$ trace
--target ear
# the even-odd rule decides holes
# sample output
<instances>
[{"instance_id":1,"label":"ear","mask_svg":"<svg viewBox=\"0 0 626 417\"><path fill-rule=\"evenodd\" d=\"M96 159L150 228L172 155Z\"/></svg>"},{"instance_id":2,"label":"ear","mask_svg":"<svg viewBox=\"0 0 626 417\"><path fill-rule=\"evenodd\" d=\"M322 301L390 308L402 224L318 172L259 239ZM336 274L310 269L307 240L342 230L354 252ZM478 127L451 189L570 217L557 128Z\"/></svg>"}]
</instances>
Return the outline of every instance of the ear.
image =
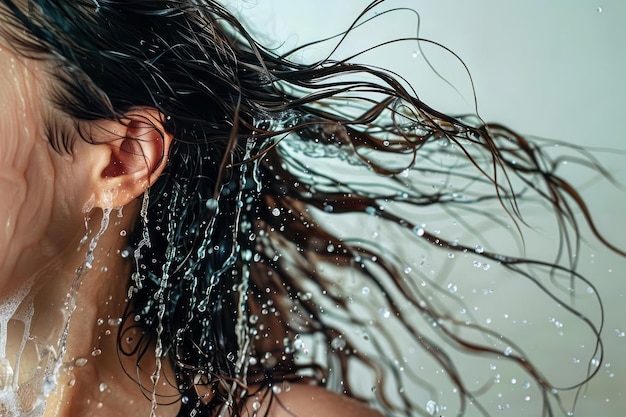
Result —
<instances>
[{"instance_id":1,"label":"ear","mask_svg":"<svg viewBox=\"0 0 626 417\"><path fill-rule=\"evenodd\" d=\"M173 137L164 128L164 116L154 108L133 108L123 119L118 121L97 121L93 127L91 136L94 144L90 146L92 155L92 188L95 192L94 207L123 207L144 193L158 178L166 165L170 147Z\"/></svg>"}]
</instances>

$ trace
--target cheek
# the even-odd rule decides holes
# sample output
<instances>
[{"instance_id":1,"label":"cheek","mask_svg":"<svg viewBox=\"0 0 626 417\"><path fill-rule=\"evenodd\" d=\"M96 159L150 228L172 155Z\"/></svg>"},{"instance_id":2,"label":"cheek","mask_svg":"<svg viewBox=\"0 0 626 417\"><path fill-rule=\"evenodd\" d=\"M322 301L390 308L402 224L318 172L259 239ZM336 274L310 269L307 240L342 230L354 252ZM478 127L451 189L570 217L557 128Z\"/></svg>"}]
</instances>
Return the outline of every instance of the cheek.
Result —
<instances>
[{"instance_id":1,"label":"cheek","mask_svg":"<svg viewBox=\"0 0 626 417\"><path fill-rule=\"evenodd\" d=\"M54 172L49 146L43 136L41 125L41 102L33 92L33 88L24 81L24 74L19 75L19 69L13 67L3 75L0 85L4 90L0 95L0 268L3 273L11 272L7 268L14 266L23 251L37 244L44 233L45 226L50 220L53 190ZM10 79L14 81L7 88L7 83Z\"/></svg>"},{"instance_id":2,"label":"cheek","mask_svg":"<svg viewBox=\"0 0 626 417\"><path fill-rule=\"evenodd\" d=\"M51 219L53 203L55 176L55 172L52 165L50 156L46 149L37 149L31 153L29 160L29 168L25 171L26 184L26 188L20 209L20 221L17 225L16 231L18 236L31 244L41 238L43 233Z\"/></svg>"},{"instance_id":3,"label":"cheek","mask_svg":"<svg viewBox=\"0 0 626 417\"><path fill-rule=\"evenodd\" d=\"M0 236L0 254L4 254L3 259L6 263L14 264L26 249L32 248L42 243L46 228L50 221L52 210L54 173L47 157L42 153L35 150L24 157L28 164L28 168L24 169L19 166L13 166L5 170L0 178L0 218L2 229Z\"/></svg>"}]
</instances>

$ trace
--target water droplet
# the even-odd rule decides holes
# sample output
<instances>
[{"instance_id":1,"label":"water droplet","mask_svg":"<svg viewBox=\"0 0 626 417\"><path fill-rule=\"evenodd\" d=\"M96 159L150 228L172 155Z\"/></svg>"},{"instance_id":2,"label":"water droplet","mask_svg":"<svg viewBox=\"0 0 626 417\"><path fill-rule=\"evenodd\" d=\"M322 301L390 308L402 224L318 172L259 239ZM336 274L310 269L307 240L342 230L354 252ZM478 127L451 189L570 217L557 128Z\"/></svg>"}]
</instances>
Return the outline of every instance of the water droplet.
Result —
<instances>
[{"instance_id":1,"label":"water droplet","mask_svg":"<svg viewBox=\"0 0 626 417\"><path fill-rule=\"evenodd\" d=\"M119 326L122 322L122 318L109 318L107 322L110 326Z\"/></svg>"},{"instance_id":2,"label":"water droplet","mask_svg":"<svg viewBox=\"0 0 626 417\"><path fill-rule=\"evenodd\" d=\"M255 400L252 405L253 409L256 411L258 411L261 407L261 403L257 400Z\"/></svg>"},{"instance_id":3,"label":"water droplet","mask_svg":"<svg viewBox=\"0 0 626 417\"><path fill-rule=\"evenodd\" d=\"M128 235L127 234L126 230L121 230L120 232L120 236L124 237L124 236Z\"/></svg>"},{"instance_id":4,"label":"water droplet","mask_svg":"<svg viewBox=\"0 0 626 417\"><path fill-rule=\"evenodd\" d=\"M599 5L596 9L596 12L601 13L603 12L603 8L600 6Z\"/></svg>"},{"instance_id":5,"label":"water droplet","mask_svg":"<svg viewBox=\"0 0 626 417\"><path fill-rule=\"evenodd\" d=\"M105 383L103 382L99 384L99 391L102 392L106 391L108 387L109 386Z\"/></svg>"},{"instance_id":6,"label":"water droplet","mask_svg":"<svg viewBox=\"0 0 626 417\"><path fill-rule=\"evenodd\" d=\"M346 344L346 340L339 336L339 337L334 338L331 342L331 347L336 350L341 350L345 348Z\"/></svg>"},{"instance_id":7,"label":"water droplet","mask_svg":"<svg viewBox=\"0 0 626 417\"><path fill-rule=\"evenodd\" d=\"M367 295L369 295L371 291L369 287L366 286L362 288L362 294Z\"/></svg>"},{"instance_id":8,"label":"water droplet","mask_svg":"<svg viewBox=\"0 0 626 417\"><path fill-rule=\"evenodd\" d=\"M293 344L294 349L299 350L303 349L305 346L305 345L304 341L300 339L296 339Z\"/></svg>"},{"instance_id":9,"label":"water droplet","mask_svg":"<svg viewBox=\"0 0 626 417\"><path fill-rule=\"evenodd\" d=\"M503 352L505 356L509 356L513 353L513 349L509 346L507 346L504 351L505 352Z\"/></svg>"},{"instance_id":10,"label":"water droplet","mask_svg":"<svg viewBox=\"0 0 626 417\"><path fill-rule=\"evenodd\" d=\"M438 412L439 408L436 402L432 400L429 400L426 404L426 412L431 415L435 415Z\"/></svg>"},{"instance_id":11,"label":"water droplet","mask_svg":"<svg viewBox=\"0 0 626 417\"><path fill-rule=\"evenodd\" d=\"M484 253L484 248L482 246L478 245L476 245L475 250L475 251L477 254L481 254Z\"/></svg>"},{"instance_id":12,"label":"water droplet","mask_svg":"<svg viewBox=\"0 0 626 417\"><path fill-rule=\"evenodd\" d=\"M74 363L76 367L84 367L88 362L89 361L85 358L77 358Z\"/></svg>"},{"instance_id":13,"label":"water droplet","mask_svg":"<svg viewBox=\"0 0 626 417\"><path fill-rule=\"evenodd\" d=\"M417 226L413 228L413 233L414 233L418 236L423 236L425 232L423 228Z\"/></svg>"},{"instance_id":14,"label":"water droplet","mask_svg":"<svg viewBox=\"0 0 626 417\"><path fill-rule=\"evenodd\" d=\"M626 332L623 332L625 331L619 329L615 329L615 331L617 335L617 337L624 337L626 336Z\"/></svg>"},{"instance_id":15,"label":"water droplet","mask_svg":"<svg viewBox=\"0 0 626 417\"><path fill-rule=\"evenodd\" d=\"M282 392L282 388L281 387L277 385L273 385L272 388L272 392L275 394L280 394Z\"/></svg>"},{"instance_id":16,"label":"water droplet","mask_svg":"<svg viewBox=\"0 0 626 417\"><path fill-rule=\"evenodd\" d=\"M379 310L379 314L384 318L389 318L391 314L390 310L388 308L384 307Z\"/></svg>"},{"instance_id":17,"label":"water droplet","mask_svg":"<svg viewBox=\"0 0 626 417\"><path fill-rule=\"evenodd\" d=\"M410 267L406 267L404 270L405 275L406 274L409 274L412 270L412 268Z\"/></svg>"},{"instance_id":18,"label":"water droplet","mask_svg":"<svg viewBox=\"0 0 626 417\"><path fill-rule=\"evenodd\" d=\"M451 283L449 284L448 284L447 288L450 293L456 293L458 290L458 288L456 284L455 283Z\"/></svg>"},{"instance_id":19,"label":"water droplet","mask_svg":"<svg viewBox=\"0 0 626 417\"><path fill-rule=\"evenodd\" d=\"M417 50L416 50L412 52L412 58L417 58L420 54L421 53Z\"/></svg>"},{"instance_id":20,"label":"water droplet","mask_svg":"<svg viewBox=\"0 0 626 417\"><path fill-rule=\"evenodd\" d=\"M208 199L206 203L205 203L207 208L211 210L213 210L217 208L218 206L218 201L215 199Z\"/></svg>"},{"instance_id":21,"label":"water droplet","mask_svg":"<svg viewBox=\"0 0 626 417\"><path fill-rule=\"evenodd\" d=\"M95 357L96 356L102 355L100 354L102 353L101 349L95 348L97 349L94 349L91 353L91 355Z\"/></svg>"}]
</instances>

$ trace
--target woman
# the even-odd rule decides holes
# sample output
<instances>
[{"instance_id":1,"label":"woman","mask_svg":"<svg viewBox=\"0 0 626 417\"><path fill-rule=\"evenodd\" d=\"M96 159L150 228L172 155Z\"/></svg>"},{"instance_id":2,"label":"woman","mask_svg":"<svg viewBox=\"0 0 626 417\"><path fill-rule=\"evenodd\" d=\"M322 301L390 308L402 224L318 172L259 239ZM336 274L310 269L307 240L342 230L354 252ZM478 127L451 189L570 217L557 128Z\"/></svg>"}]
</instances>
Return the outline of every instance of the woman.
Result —
<instances>
[{"instance_id":1,"label":"woman","mask_svg":"<svg viewBox=\"0 0 626 417\"><path fill-rule=\"evenodd\" d=\"M503 127L443 114L421 102L411 89L389 72L372 67L328 60L310 65L298 64L259 45L227 10L213 1L2 1L0 11L0 101L6 113L0 121L4 173L0 182L6 231L2 238L2 341L0 377L0 414L10 416L129 415L186 416L209 415L380 415L366 403L388 415L436 414L444 409L437 402L415 400L416 391L435 396L438 377L455 386L450 408L483 410L480 397L490 386L470 387L462 376L462 360L450 348L511 363L526 372L546 414L560 403L553 384L510 338L472 320L471 314L454 315L445 305L462 303L451 286L445 291L417 268L415 251L441 251L447 257L472 252L484 270L492 264L537 284L539 292L586 325L597 341L599 323L580 314L560 290L561 283L584 281L567 261L541 262L507 256L439 233L426 222L432 207L442 207L454 220L468 206L475 211L500 209L493 221L521 228L520 201L541 199L555 212L562 238L575 254L578 235L573 206L586 207L574 189L554 173L546 151ZM344 219L347 213L363 226L373 218L412 243L404 257L367 236L328 227L329 218ZM406 357L406 347L425 352L440 376L425 380ZM594 374L592 369L576 386Z\"/></svg>"}]
</instances>

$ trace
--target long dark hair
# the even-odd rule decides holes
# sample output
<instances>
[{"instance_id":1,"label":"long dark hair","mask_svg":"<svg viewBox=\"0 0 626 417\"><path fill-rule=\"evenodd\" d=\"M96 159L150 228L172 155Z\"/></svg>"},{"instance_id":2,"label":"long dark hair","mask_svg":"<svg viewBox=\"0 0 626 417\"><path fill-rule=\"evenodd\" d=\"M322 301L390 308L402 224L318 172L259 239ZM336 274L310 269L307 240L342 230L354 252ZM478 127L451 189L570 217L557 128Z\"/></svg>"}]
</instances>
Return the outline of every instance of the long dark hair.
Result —
<instances>
[{"instance_id":1,"label":"long dark hair","mask_svg":"<svg viewBox=\"0 0 626 417\"><path fill-rule=\"evenodd\" d=\"M150 189L124 255L136 266L129 283L130 304L119 334L119 351L139 358L150 348L173 363L181 397L161 401L182 401L181 415L212 415L225 406L238 415L250 385L261 386L260 396L275 394L302 377L370 402L391 415L435 414L441 405L414 399L417 391L436 397L436 380L420 375L410 355L426 353L440 378L453 385L459 415L471 404L486 415L480 399L491 385L470 386L461 365L469 357L499 358L522 369L542 398L542 413L549 416L560 401L555 386L511 338L473 319L471 313L452 310L463 304L454 282L436 281L421 266L443 253L445 259L471 255L475 267L497 269L499 279L522 278L537 288L537 296L554 303L589 327L595 341L591 360L601 360L600 319L594 321L574 307L569 289L577 282L594 287L574 270L580 235L575 212L582 211L592 231L603 243L578 192L555 173L557 162L541 147L503 126L484 123L476 116L452 116L428 107L402 79L387 70L331 58L310 64L298 63L259 44L227 9L213 1L169 1L49 0L28 1L26 9L4 0L3 29L23 55L44 60L58 82L53 96L56 106L77 122L121 118L135 106L156 107L166 118L165 128L176 137L164 174ZM487 240L477 245L464 236L446 236L437 229L442 213L473 232L470 216L490 218L495 228L509 230L512 243L524 227L522 212L525 201L553 211L562 248L551 261L538 261L499 254L501 245ZM403 253L387 241L359 233L371 223L401 241ZM49 128L50 143L61 152L71 150L71 135ZM134 326L143 329L143 340L128 340L124 335ZM354 221L352 237L336 225ZM573 387L579 387L597 371L593 367ZM384 2L374 0L364 13ZM151 390L150 381L137 381Z\"/></svg>"}]
</instances>

